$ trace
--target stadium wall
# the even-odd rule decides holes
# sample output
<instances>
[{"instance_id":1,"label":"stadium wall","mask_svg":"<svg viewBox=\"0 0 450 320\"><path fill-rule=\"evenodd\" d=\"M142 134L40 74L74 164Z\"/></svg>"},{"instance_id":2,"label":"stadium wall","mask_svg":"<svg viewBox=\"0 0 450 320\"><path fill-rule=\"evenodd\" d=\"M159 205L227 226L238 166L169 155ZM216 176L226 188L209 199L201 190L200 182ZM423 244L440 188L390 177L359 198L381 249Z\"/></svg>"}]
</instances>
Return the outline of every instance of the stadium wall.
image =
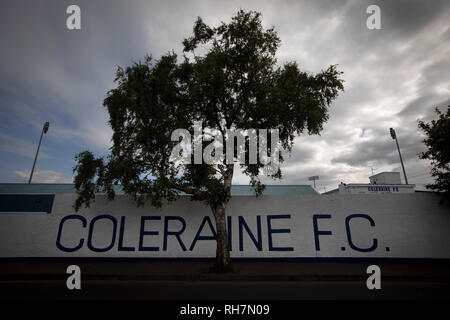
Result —
<instances>
[{"instance_id":1,"label":"stadium wall","mask_svg":"<svg viewBox=\"0 0 450 320\"><path fill-rule=\"evenodd\" d=\"M412 194L346 195L267 195L256 198L251 196L234 196L227 209L232 257L246 259L359 259L364 258L401 259L450 259L450 211L448 206L439 204L439 196L431 193L416 193ZM129 197L122 195L110 202L100 194L90 208L75 212L72 207L76 194L56 194L39 200L39 195L32 195L38 198L22 200L20 194L14 201L15 205L4 208L0 214L0 258L107 258L182 259L196 259L211 258L215 256L214 219L209 208L200 202L190 201L189 197L183 196L177 201L160 209L145 205L139 208ZM28 201L34 201L36 209L30 209L30 205L23 205Z\"/></svg>"}]
</instances>

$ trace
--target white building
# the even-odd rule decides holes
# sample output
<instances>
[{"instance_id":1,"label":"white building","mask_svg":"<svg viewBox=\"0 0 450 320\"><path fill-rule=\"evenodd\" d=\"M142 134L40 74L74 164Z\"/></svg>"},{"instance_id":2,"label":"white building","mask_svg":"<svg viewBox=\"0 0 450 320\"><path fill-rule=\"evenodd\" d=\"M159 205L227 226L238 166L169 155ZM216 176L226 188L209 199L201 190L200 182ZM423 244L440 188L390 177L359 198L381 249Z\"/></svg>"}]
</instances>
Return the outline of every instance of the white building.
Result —
<instances>
[{"instance_id":1,"label":"white building","mask_svg":"<svg viewBox=\"0 0 450 320\"><path fill-rule=\"evenodd\" d=\"M370 183L371 184L379 184L383 185L384 184L391 185L396 184L394 185L399 185L401 184L400 173L398 172L383 172L369 177Z\"/></svg>"},{"instance_id":2,"label":"white building","mask_svg":"<svg viewBox=\"0 0 450 320\"><path fill-rule=\"evenodd\" d=\"M323 193L326 194L331 194L335 193L344 194L368 194L391 193L415 193L415 184L410 184L406 185L401 183L400 174L399 172L383 172L369 177L370 182L369 184L357 183L352 183L346 184L341 182L338 187L339 188Z\"/></svg>"}]
</instances>

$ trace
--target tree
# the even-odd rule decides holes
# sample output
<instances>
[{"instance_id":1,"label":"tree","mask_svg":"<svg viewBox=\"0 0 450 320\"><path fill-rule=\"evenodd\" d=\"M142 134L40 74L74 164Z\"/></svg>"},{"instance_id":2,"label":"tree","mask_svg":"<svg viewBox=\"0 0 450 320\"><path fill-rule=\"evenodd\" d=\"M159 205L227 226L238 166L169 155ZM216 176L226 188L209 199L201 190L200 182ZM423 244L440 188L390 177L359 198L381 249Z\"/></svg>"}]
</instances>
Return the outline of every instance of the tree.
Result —
<instances>
[{"instance_id":1,"label":"tree","mask_svg":"<svg viewBox=\"0 0 450 320\"><path fill-rule=\"evenodd\" d=\"M428 150L419 154L419 158L422 159L431 160L431 174L435 179L434 183L426 185L426 187L443 193L444 199L450 202L450 121L450 105L448 105L446 113L443 113L436 107L435 111L439 118L428 123L419 120L418 126L425 132L427 137L423 141Z\"/></svg>"},{"instance_id":2,"label":"tree","mask_svg":"<svg viewBox=\"0 0 450 320\"><path fill-rule=\"evenodd\" d=\"M77 164L74 168L75 184L78 194L74 207L77 211L84 203L88 207L96 192L105 192L110 200L114 198L113 184L121 184L125 193L133 196L138 205L150 200L153 206L160 207L164 201L170 202L176 200L181 192L191 196L191 200L202 201L211 208L215 220L217 239L216 259L213 269L219 271L231 271L226 222L226 207L231 197L231 188L235 165L222 159L213 164L174 163L170 156L174 143L170 138L175 129L183 128L192 132L195 121L201 121L208 128L220 133L226 138L229 131L238 128L244 130L256 128L278 129L280 146L286 152L290 152L296 135L306 131L310 134L319 134L328 118L328 107L343 88L343 81L334 65L315 75L300 71L296 62L289 62L277 67L275 55L281 41L273 28L263 29L260 13L240 10L229 23L223 23L213 28L205 24L200 17L195 22L192 36L183 41L184 53L180 63L176 54L171 51L156 61L149 57L124 69L119 67L115 79L117 87L108 92L104 102L110 117L109 123L113 130L113 145L108 159L96 158L89 150L76 155ZM265 186L260 181L260 172L266 165L260 161L256 163L247 162L240 165L243 172L249 176L256 195L262 194ZM265 175L275 178L281 178L281 170L277 169ZM249 157L249 143L245 142L244 154ZM269 155L273 150L269 137L267 141ZM232 156L239 152L234 145ZM197 54L199 47L203 54ZM280 152L280 162L284 158Z\"/></svg>"}]
</instances>

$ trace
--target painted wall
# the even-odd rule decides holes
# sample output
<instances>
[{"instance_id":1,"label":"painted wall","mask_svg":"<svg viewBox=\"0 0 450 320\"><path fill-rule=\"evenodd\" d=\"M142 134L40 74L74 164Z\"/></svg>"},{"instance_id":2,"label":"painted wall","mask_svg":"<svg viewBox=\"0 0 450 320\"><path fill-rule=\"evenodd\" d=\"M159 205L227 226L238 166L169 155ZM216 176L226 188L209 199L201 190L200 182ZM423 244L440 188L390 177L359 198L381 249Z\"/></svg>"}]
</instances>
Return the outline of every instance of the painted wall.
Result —
<instances>
[{"instance_id":1,"label":"painted wall","mask_svg":"<svg viewBox=\"0 0 450 320\"><path fill-rule=\"evenodd\" d=\"M294 258L339 257L438 258L450 258L450 208L440 204L438 195L424 193L410 194L342 195L263 196L258 198L243 196L234 196L228 206L229 231L231 235L232 257L261 258L290 257ZM98 196L91 208L75 213L72 207L76 194L56 194L51 213L31 212L0 213L0 257L166 257L205 258L215 256L214 221L209 209L201 203L190 201L188 197L183 197L172 205L157 209L147 206L138 208L127 196L117 196L113 202L108 202L104 196Z\"/></svg>"}]
</instances>

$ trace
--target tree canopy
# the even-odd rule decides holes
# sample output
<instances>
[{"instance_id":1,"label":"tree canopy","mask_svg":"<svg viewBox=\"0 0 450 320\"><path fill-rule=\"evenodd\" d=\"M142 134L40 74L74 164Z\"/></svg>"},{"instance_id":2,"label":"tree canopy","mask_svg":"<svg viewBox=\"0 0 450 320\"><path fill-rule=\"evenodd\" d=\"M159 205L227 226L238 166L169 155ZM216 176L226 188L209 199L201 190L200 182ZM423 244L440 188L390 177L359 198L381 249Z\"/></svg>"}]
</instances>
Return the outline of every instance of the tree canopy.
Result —
<instances>
[{"instance_id":1,"label":"tree canopy","mask_svg":"<svg viewBox=\"0 0 450 320\"><path fill-rule=\"evenodd\" d=\"M431 174L435 179L434 183L427 185L427 188L439 191L443 193L445 199L450 203L450 123L450 104L445 113L441 112L438 108L434 109L439 118L427 123L423 121L419 121L418 125L425 133L427 137L423 141L427 147L427 151L421 153L418 157L431 161Z\"/></svg>"}]
</instances>

